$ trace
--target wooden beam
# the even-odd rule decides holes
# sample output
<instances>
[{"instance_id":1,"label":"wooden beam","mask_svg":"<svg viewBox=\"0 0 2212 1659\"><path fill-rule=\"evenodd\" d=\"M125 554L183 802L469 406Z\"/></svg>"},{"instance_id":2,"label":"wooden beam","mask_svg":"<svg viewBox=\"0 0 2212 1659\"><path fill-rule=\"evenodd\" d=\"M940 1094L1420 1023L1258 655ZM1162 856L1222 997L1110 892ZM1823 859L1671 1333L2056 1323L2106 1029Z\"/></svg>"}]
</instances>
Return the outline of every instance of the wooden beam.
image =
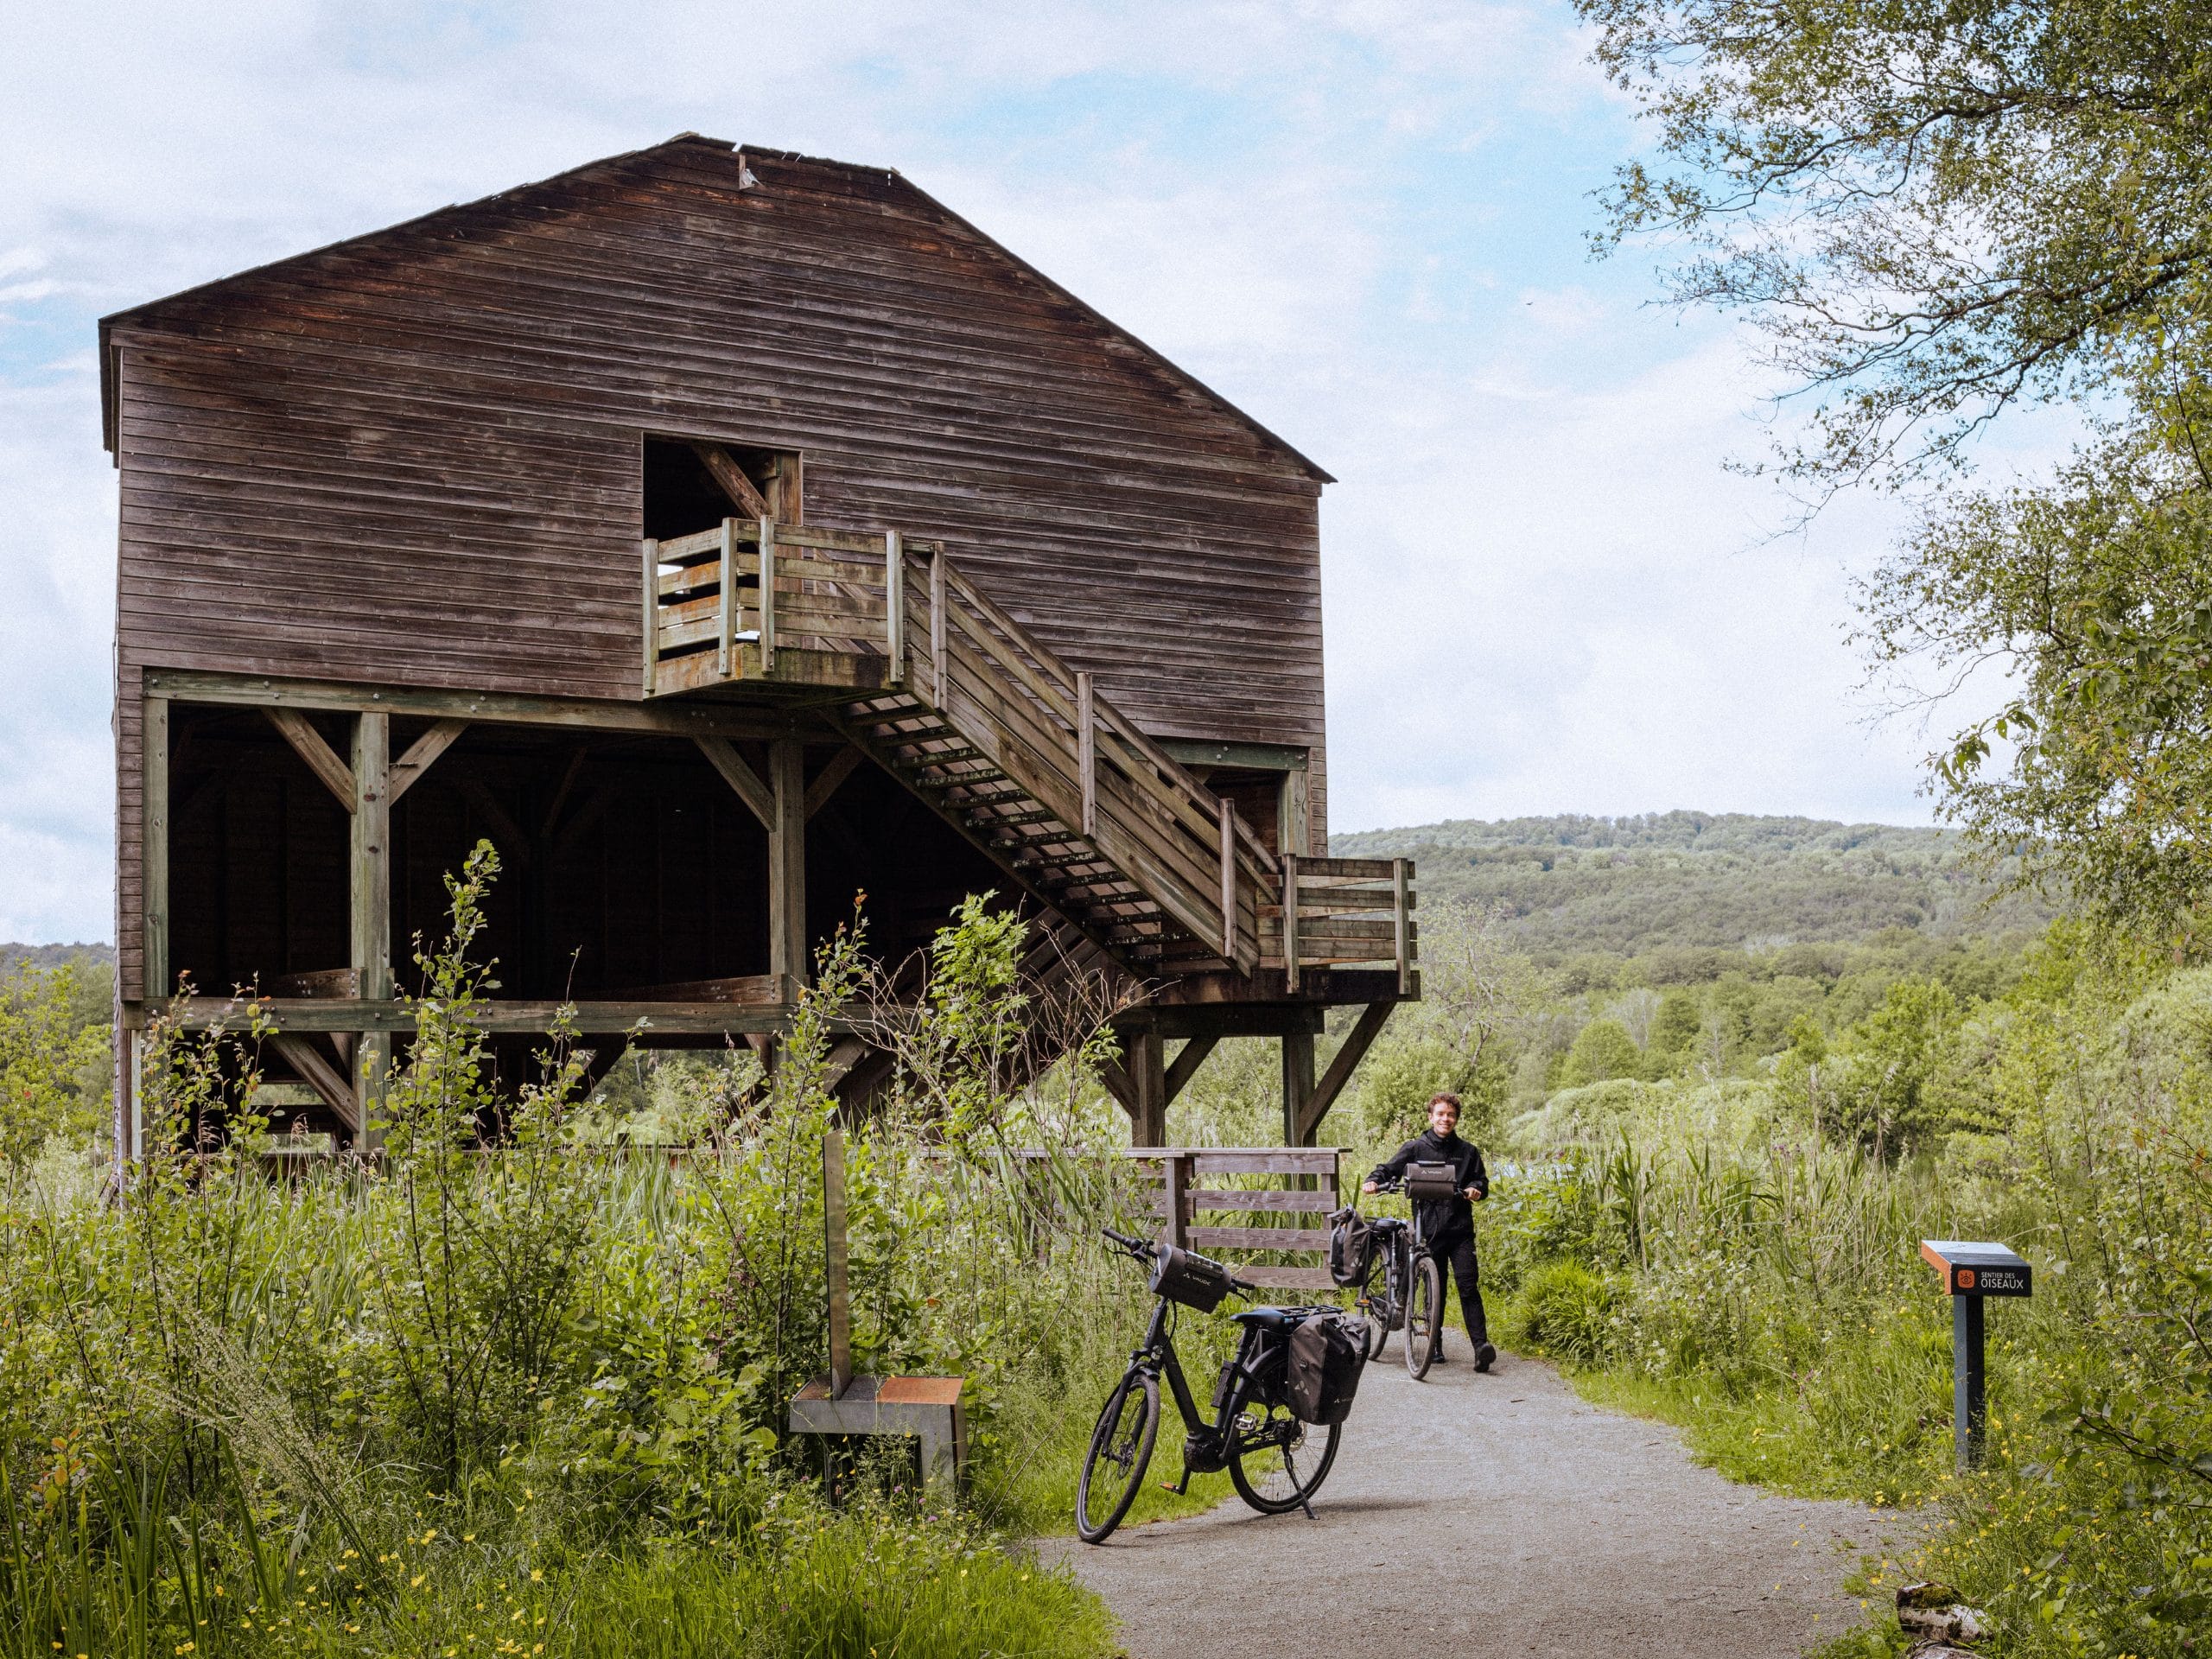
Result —
<instances>
[{"instance_id":1,"label":"wooden beam","mask_svg":"<svg viewBox=\"0 0 2212 1659\"><path fill-rule=\"evenodd\" d=\"M467 728L468 722L456 719L441 719L413 743L391 768L388 800L396 803Z\"/></svg>"},{"instance_id":2,"label":"wooden beam","mask_svg":"<svg viewBox=\"0 0 2212 1659\"><path fill-rule=\"evenodd\" d=\"M1094 683L1091 673L1078 671L1075 676L1077 695L1078 768L1081 791L1081 835L1094 839L1096 834L1096 727Z\"/></svg>"},{"instance_id":3,"label":"wooden beam","mask_svg":"<svg viewBox=\"0 0 2212 1659\"><path fill-rule=\"evenodd\" d=\"M894 529L886 531L886 606L887 684L902 686L906 679L906 641L905 598L905 552L900 531Z\"/></svg>"},{"instance_id":4,"label":"wooden beam","mask_svg":"<svg viewBox=\"0 0 2212 1659\"><path fill-rule=\"evenodd\" d=\"M1318 1135L1318 1128L1383 1027L1396 1003L1382 1001L1368 1004L1316 1084L1300 1124L1299 1144L1313 1144Z\"/></svg>"},{"instance_id":5,"label":"wooden beam","mask_svg":"<svg viewBox=\"0 0 2212 1659\"><path fill-rule=\"evenodd\" d=\"M574 1011L573 1028L587 1035L620 1036L638 1029L648 1036L769 1035L788 1027L791 1015L788 1005L709 1002L602 1001L555 1001L519 1000L481 1001L471 1013L484 1032L498 1034L543 1034L570 1009ZM181 1023L181 1030L205 1031L219 1025L235 1033L248 1020L249 1004L271 1030L340 1035L363 1033L356 1051L367 1046L366 1035L413 1033L419 1014L416 1005L393 998L372 1001L360 999L218 998L195 997ZM849 1029L849 1021L832 1021L830 1029L842 1033Z\"/></svg>"},{"instance_id":6,"label":"wooden beam","mask_svg":"<svg viewBox=\"0 0 2212 1659\"><path fill-rule=\"evenodd\" d=\"M739 628L736 594L736 519L726 517L721 522L717 580L718 588L716 671L725 680L732 677L735 637Z\"/></svg>"},{"instance_id":7,"label":"wooden beam","mask_svg":"<svg viewBox=\"0 0 2212 1659\"><path fill-rule=\"evenodd\" d=\"M165 1003L174 988L169 960L170 709L166 699L147 698L142 705L142 823L141 827L142 988L143 1000L152 1007Z\"/></svg>"},{"instance_id":8,"label":"wooden beam","mask_svg":"<svg viewBox=\"0 0 2212 1659\"><path fill-rule=\"evenodd\" d=\"M1136 1086L1128 1072L1119 1061L1108 1058L1098 1062L1098 1076L1102 1084L1134 1121L1138 1114Z\"/></svg>"},{"instance_id":9,"label":"wooden beam","mask_svg":"<svg viewBox=\"0 0 2212 1659\"><path fill-rule=\"evenodd\" d=\"M525 832L480 778L465 773L457 780L456 788L487 823L496 848L507 861L518 868L533 862L535 849Z\"/></svg>"},{"instance_id":10,"label":"wooden beam","mask_svg":"<svg viewBox=\"0 0 2212 1659\"><path fill-rule=\"evenodd\" d=\"M1236 879L1236 810L1232 802L1225 797L1219 800L1219 860L1222 916L1222 954L1225 960L1237 964L1239 942Z\"/></svg>"},{"instance_id":11,"label":"wooden beam","mask_svg":"<svg viewBox=\"0 0 2212 1659\"><path fill-rule=\"evenodd\" d=\"M642 569L641 661L640 696L650 698L655 695L658 682L659 593L659 545L657 539L646 538L641 542Z\"/></svg>"},{"instance_id":12,"label":"wooden beam","mask_svg":"<svg viewBox=\"0 0 2212 1659\"><path fill-rule=\"evenodd\" d=\"M589 745L579 743L573 747L568 763L540 827L539 836L541 840L551 836L558 823L561 811L573 791L589 755Z\"/></svg>"},{"instance_id":13,"label":"wooden beam","mask_svg":"<svg viewBox=\"0 0 2212 1659\"><path fill-rule=\"evenodd\" d=\"M349 1132L358 1138L361 1128L359 1108L353 1085L306 1034L278 1032L270 1036L270 1046L291 1069L338 1116Z\"/></svg>"},{"instance_id":14,"label":"wooden beam","mask_svg":"<svg viewBox=\"0 0 2212 1659\"><path fill-rule=\"evenodd\" d=\"M848 746L835 755L806 789L805 814L810 820L816 816L867 758L859 749Z\"/></svg>"},{"instance_id":15,"label":"wooden beam","mask_svg":"<svg viewBox=\"0 0 2212 1659\"><path fill-rule=\"evenodd\" d=\"M763 826L772 833L776 823L776 808L772 792L726 738L701 736L695 739L697 747Z\"/></svg>"},{"instance_id":16,"label":"wooden beam","mask_svg":"<svg viewBox=\"0 0 2212 1659\"><path fill-rule=\"evenodd\" d=\"M1218 1044L1218 1037L1208 1035L1192 1038L1185 1042L1173 1061L1166 1070L1164 1085L1166 1102L1171 1103L1177 1097L1203 1062Z\"/></svg>"},{"instance_id":17,"label":"wooden beam","mask_svg":"<svg viewBox=\"0 0 2212 1659\"><path fill-rule=\"evenodd\" d=\"M710 442L692 440L689 445L715 483L744 514L753 518L774 518L769 503L722 445Z\"/></svg>"},{"instance_id":18,"label":"wooden beam","mask_svg":"<svg viewBox=\"0 0 2212 1659\"><path fill-rule=\"evenodd\" d=\"M470 721L687 738L702 734L764 741L780 736L827 734L830 723L813 714L725 704L574 698L274 677L198 671L148 670L143 681L146 695L190 703L312 709L351 714L372 709L403 717L454 717Z\"/></svg>"},{"instance_id":19,"label":"wooden beam","mask_svg":"<svg viewBox=\"0 0 2212 1659\"><path fill-rule=\"evenodd\" d=\"M770 745L769 895L770 973L786 975L796 983L806 983L810 969L805 896L806 788L804 774L804 746L793 739Z\"/></svg>"},{"instance_id":20,"label":"wooden beam","mask_svg":"<svg viewBox=\"0 0 2212 1659\"><path fill-rule=\"evenodd\" d=\"M1282 938L1287 988L1294 993L1299 989L1300 982L1300 944L1298 938L1300 855L1286 851L1281 857L1283 920Z\"/></svg>"},{"instance_id":21,"label":"wooden beam","mask_svg":"<svg viewBox=\"0 0 2212 1659\"><path fill-rule=\"evenodd\" d=\"M308 767L349 812L356 808L356 791L353 772L325 741L303 712L291 708L264 707L264 715Z\"/></svg>"},{"instance_id":22,"label":"wooden beam","mask_svg":"<svg viewBox=\"0 0 2212 1659\"><path fill-rule=\"evenodd\" d=\"M1410 994L1412 972L1412 950L1410 922L1412 902L1408 861L1402 858L1393 860L1394 930L1395 963L1401 997Z\"/></svg>"},{"instance_id":23,"label":"wooden beam","mask_svg":"<svg viewBox=\"0 0 2212 1659\"><path fill-rule=\"evenodd\" d=\"M930 648L932 668L934 704L941 710L944 705L948 684L947 656L947 563L940 548L930 554L930 598L929 601Z\"/></svg>"},{"instance_id":24,"label":"wooden beam","mask_svg":"<svg viewBox=\"0 0 2212 1659\"><path fill-rule=\"evenodd\" d=\"M392 998L391 909L390 715L370 710L357 716L350 779L353 787L350 864L351 955L363 1001L380 1001ZM355 1145L365 1149L376 1145L380 1135L374 1120L384 1102L390 1056L389 1039L380 1032L363 1031L355 1046L353 1093L360 1124Z\"/></svg>"},{"instance_id":25,"label":"wooden beam","mask_svg":"<svg viewBox=\"0 0 2212 1659\"><path fill-rule=\"evenodd\" d=\"M1311 1104L1315 1090L1314 1060L1314 1038L1310 1033L1287 1033L1281 1039L1283 1082L1282 1116L1285 1145L1297 1147L1313 1145L1313 1132L1308 1123Z\"/></svg>"}]
</instances>

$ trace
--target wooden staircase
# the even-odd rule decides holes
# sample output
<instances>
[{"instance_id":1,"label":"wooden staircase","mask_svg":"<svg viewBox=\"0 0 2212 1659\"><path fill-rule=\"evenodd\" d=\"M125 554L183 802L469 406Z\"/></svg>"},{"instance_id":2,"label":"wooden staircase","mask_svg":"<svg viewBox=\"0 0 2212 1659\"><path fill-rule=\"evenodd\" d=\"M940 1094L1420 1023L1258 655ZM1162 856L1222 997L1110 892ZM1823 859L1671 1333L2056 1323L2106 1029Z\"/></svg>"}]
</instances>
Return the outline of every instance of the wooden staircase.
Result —
<instances>
[{"instance_id":1,"label":"wooden staircase","mask_svg":"<svg viewBox=\"0 0 2212 1659\"><path fill-rule=\"evenodd\" d=\"M649 697L775 687L828 691L837 723L859 749L913 790L1025 889L1130 970L1147 974L1283 969L1294 991L1302 969L1357 963L1395 967L1401 996L1414 995L1411 868L1402 861L1278 859L1237 816L1096 690L1090 674L1072 671L957 569L941 545L899 536L786 525L763 518L644 547L642 694Z\"/></svg>"}]
</instances>

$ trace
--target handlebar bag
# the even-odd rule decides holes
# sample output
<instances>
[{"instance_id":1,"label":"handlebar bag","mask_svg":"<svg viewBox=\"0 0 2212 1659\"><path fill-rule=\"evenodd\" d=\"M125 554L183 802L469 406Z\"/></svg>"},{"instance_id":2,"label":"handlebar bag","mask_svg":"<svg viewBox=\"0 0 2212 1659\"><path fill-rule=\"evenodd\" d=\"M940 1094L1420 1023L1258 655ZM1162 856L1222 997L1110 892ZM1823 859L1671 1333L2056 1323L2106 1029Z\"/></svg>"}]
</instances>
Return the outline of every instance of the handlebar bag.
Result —
<instances>
[{"instance_id":1,"label":"handlebar bag","mask_svg":"<svg viewBox=\"0 0 2212 1659\"><path fill-rule=\"evenodd\" d=\"M1329 1248L1329 1268L1333 1282L1339 1287L1350 1287L1364 1284L1371 1272L1377 1243L1373 1227L1353 1210L1340 1211L1332 1218Z\"/></svg>"},{"instance_id":2,"label":"handlebar bag","mask_svg":"<svg viewBox=\"0 0 2212 1659\"><path fill-rule=\"evenodd\" d=\"M1450 1199L1459 1195L1459 1186L1454 1165L1441 1161L1424 1161L1408 1164L1406 1173L1406 1190L1410 1198L1418 1202L1431 1202Z\"/></svg>"},{"instance_id":3,"label":"handlebar bag","mask_svg":"<svg viewBox=\"0 0 2212 1659\"><path fill-rule=\"evenodd\" d=\"M1296 1418L1310 1424L1326 1426L1342 1421L1351 1408L1366 1356L1367 1333L1363 1319L1325 1312L1306 1319L1289 1334L1283 1401Z\"/></svg>"},{"instance_id":4,"label":"handlebar bag","mask_svg":"<svg viewBox=\"0 0 2212 1659\"><path fill-rule=\"evenodd\" d=\"M1230 1292L1231 1274L1219 1263L1176 1247L1162 1244L1156 1249L1149 1283L1152 1293L1202 1313L1211 1313Z\"/></svg>"}]
</instances>

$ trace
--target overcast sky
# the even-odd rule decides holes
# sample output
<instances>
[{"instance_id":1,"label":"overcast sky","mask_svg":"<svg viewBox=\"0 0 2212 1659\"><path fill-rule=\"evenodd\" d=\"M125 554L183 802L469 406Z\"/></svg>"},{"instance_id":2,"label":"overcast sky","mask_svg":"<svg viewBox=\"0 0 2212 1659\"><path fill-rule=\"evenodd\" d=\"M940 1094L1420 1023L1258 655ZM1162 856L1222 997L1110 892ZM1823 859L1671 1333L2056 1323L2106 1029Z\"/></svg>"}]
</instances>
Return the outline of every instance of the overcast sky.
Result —
<instances>
[{"instance_id":1,"label":"overcast sky","mask_svg":"<svg viewBox=\"0 0 2212 1659\"><path fill-rule=\"evenodd\" d=\"M101 314L222 274L688 130L897 168L1252 413L1338 476L1323 506L1334 829L1459 817L1699 808L1917 823L1922 730L1867 727L1849 649L1847 575L1880 554L1895 508L1848 500L1798 538L1775 540L1789 504L1723 463L1764 452L1766 381L1727 324L1658 309L1649 253L1588 263L1592 192L1646 137L1596 73L1566 6L1294 2L813 6L567 0L561 6L285 0L12 6L0 33L0 940L111 938L111 652L115 480L99 443L94 322Z\"/></svg>"}]
</instances>

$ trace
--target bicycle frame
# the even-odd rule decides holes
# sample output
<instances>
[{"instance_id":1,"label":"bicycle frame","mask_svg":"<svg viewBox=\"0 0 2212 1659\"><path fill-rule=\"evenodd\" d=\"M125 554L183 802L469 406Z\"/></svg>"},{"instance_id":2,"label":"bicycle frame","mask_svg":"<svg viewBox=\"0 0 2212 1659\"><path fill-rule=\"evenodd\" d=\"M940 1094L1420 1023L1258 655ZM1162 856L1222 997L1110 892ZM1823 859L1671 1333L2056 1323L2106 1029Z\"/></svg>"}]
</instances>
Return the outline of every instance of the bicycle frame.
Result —
<instances>
[{"instance_id":1,"label":"bicycle frame","mask_svg":"<svg viewBox=\"0 0 2212 1659\"><path fill-rule=\"evenodd\" d=\"M1155 1378L1164 1377L1185 1429L1183 1474L1173 1490L1184 1493L1192 1473L1216 1473L1227 1465L1233 1435L1246 1407L1251 1401L1255 1374L1249 1359L1257 1332L1247 1326L1240 1338L1232 1386L1220 1401L1215 1421L1208 1424L1195 1402L1174 1346L1170 1323L1170 1303L1165 1297L1158 1299L1143 1344L1132 1355L1132 1364Z\"/></svg>"}]
</instances>

